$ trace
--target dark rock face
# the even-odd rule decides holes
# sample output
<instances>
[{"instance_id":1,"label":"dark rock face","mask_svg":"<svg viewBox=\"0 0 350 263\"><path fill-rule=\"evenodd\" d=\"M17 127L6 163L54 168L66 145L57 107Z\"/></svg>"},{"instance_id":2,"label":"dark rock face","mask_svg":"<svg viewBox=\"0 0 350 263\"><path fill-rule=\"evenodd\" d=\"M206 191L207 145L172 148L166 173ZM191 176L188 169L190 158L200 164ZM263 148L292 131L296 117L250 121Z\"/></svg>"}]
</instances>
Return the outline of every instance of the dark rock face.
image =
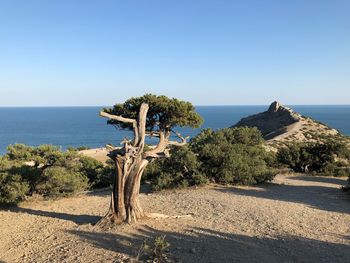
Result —
<instances>
[{"instance_id":1,"label":"dark rock face","mask_svg":"<svg viewBox=\"0 0 350 263\"><path fill-rule=\"evenodd\" d=\"M301 116L299 114L275 101L270 105L268 110L264 112L253 115L243 118L236 124L232 127L241 127L245 126L250 127L257 127L261 132L264 138L267 140L271 139L287 131L287 126L300 121Z\"/></svg>"}]
</instances>

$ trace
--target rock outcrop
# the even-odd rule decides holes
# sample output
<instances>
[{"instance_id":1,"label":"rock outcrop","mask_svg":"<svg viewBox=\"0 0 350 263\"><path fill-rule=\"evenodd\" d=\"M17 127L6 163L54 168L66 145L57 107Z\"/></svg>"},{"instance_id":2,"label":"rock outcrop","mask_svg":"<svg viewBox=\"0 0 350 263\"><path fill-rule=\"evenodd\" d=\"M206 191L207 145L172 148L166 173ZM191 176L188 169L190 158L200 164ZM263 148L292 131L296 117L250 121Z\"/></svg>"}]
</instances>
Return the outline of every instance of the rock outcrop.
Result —
<instances>
[{"instance_id":1,"label":"rock outcrop","mask_svg":"<svg viewBox=\"0 0 350 263\"><path fill-rule=\"evenodd\" d=\"M309 141L320 136L331 136L339 134L337 130L329 128L328 126L313 120L298 113L287 107L281 105L279 102L275 101L269 107L267 111L246 117L242 119L232 127L240 127L244 126L251 127L257 127L261 132L265 139L271 141Z\"/></svg>"}]
</instances>

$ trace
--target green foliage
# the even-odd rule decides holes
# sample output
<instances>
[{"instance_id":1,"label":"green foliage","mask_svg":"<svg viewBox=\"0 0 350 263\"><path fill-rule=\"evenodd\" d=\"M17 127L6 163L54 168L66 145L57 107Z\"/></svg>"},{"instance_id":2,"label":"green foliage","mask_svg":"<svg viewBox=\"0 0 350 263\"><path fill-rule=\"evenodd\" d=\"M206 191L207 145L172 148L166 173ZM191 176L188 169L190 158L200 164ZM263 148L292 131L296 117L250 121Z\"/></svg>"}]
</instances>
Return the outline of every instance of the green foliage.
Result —
<instances>
[{"instance_id":1,"label":"green foliage","mask_svg":"<svg viewBox=\"0 0 350 263\"><path fill-rule=\"evenodd\" d=\"M214 131L208 129L203 131L191 141L190 146L197 155L202 164L201 170L211 179L218 183L249 184L254 184L272 180L276 173L274 169L269 166L269 163L272 163L273 156L264 149L262 145L263 140L260 132L255 128L250 128L244 127L242 128L230 128Z\"/></svg>"},{"instance_id":2,"label":"green foliage","mask_svg":"<svg viewBox=\"0 0 350 263\"><path fill-rule=\"evenodd\" d=\"M33 147L22 144L16 144L14 145L9 145L7 148L7 152L6 157L10 160L21 160L23 161L30 160L32 156L33 151Z\"/></svg>"},{"instance_id":3,"label":"green foliage","mask_svg":"<svg viewBox=\"0 0 350 263\"><path fill-rule=\"evenodd\" d=\"M164 263L169 262L167 252L168 254L168 248L170 247L170 243L168 243L165 239L166 235L162 235L155 238L151 240L149 239L145 239L139 251L137 258L137 260L143 259L145 262L154 263Z\"/></svg>"},{"instance_id":4,"label":"green foliage","mask_svg":"<svg viewBox=\"0 0 350 263\"><path fill-rule=\"evenodd\" d=\"M88 150L92 148L85 146L80 146L78 147L68 147L68 149L66 150L71 151L79 151Z\"/></svg>"},{"instance_id":5,"label":"green foliage","mask_svg":"<svg viewBox=\"0 0 350 263\"><path fill-rule=\"evenodd\" d=\"M84 156L80 156L80 161L82 166L80 170L82 174L83 174L88 178L90 183L93 188L96 188L107 187L111 185L111 181L112 175L115 172L112 165L108 165L106 166L101 163L101 162L89 157Z\"/></svg>"},{"instance_id":6,"label":"green foliage","mask_svg":"<svg viewBox=\"0 0 350 263\"><path fill-rule=\"evenodd\" d=\"M26 194L29 192L29 185L25 180L24 182L22 178L20 175L16 174L12 174L0 171L0 203L5 204L14 204L19 202L25 199Z\"/></svg>"},{"instance_id":7,"label":"green foliage","mask_svg":"<svg viewBox=\"0 0 350 263\"><path fill-rule=\"evenodd\" d=\"M157 190L168 188L186 187L188 186L205 184L208 181L205 175L200 172L200 163L197 159L196 155L190 150L188 146L184 146L182 147L173 147L171 150L172 154L170 158L159 159L152 163L148 166L144 176L145 180L150 180L154 189Z\"/></svg>"},{"instance_id":8,"label":"green foliage","mask_svg":"<svg viewBox=\"0 0 350 263\"><path fill-rule=\"evenodd\" d=\"M158 96L151 94L147 94L143 96L129 99L122 104L116 104L113 108L103 109L106 112L115 115L123 116L123 117L136 119L138 116L140 107L142 103L147 103L149 106L146 123L146 129L149 131L153 131L157 125L162 130L166 129L170 130L174 127L178 126L183 127L185 126L190 127L197 128L201 125L203 121L199 114L195 112L195 108L191 103L179 100L175 98L169 98L165 96ZM132 124L120 122L113 120L109 120L108 123L124 129L132 129Z\"/></svg>"},{"instance_id":9,"label":"green foliage","mask_svg":"<svg viewBox=\"0 0 350 263\"><path fill-rule=\"evenodd\" d=\"M41 182L37 184L36 189L37 193L41 194L44 196L54 197L63 196L69 195L77 192L85 190L88 186L88 179L82 174L77 172L73 172L73 171L63 167L57 167L53 166L45 169L42 175Z\"/></svg>"},{"instance_id":10,"label":"green foliage","mask_svg":"<svg viewBox=\"0 0 350 263\"><path fill-rule=\"evenodd\" d=\"M172 154L170 158L159 160L149 165L145 173L146 179L151 181L153 188L158 189L180 187L204 184L209 181L213 181L217 183L244 184L254 184L272 180L276 173L275 169L271 167L275 164L275 157L273 153L268 153L262 146L263 140L259 131L255 128L244 128L229 128L215 131L208 129L204 130L190 141L189 146L172 149Z\"/></svg>"},{"instance_id":11,"label":"green foliage","mask_svg":"<svg viewBox=\"0 0 350 263\"><path fill-rule=\"evenodd\" d=\"M297 172L311 172L315 174L338 176L348 176L350 168L349 159L350 155L350 151L347 144L333 140L329 140L319 143L292 143L280 149L277 154L277 158L278 162L289 167Z\"/></svg>"},{"instance_id":12,"label":"green foliage","mask_svg":"<svg viewBox=\"0 0 350 263\"><path fill-rule=\"evenodd\" d=\"M208 147L208 145L218 144L221 145L224 143L228 145L234 144L238 144L250 146L254 146L261 145L264 141L260 131L256 128L242 127L237 128L227 128L216 131L209 129L205 129L191 140L191 147L195 152L199 152L203 150L203 147Z\"/></svg>"},{"instance_id":13,"label":"green foliage","mask_svg":"<svg viewBox=\"0 0 350 263\"><path fill-rule=\"evenodd\" d=\"M4 156L0 158L0 171L1 177L0 182L2 185L0 187L1 192L0 203L15 203L23 200L25 195L39 194L50 197L64 196L84 190L90 187L103 187L111 185L111 177L113 165L104 165L100 162L80 154L76 150L60 151L59 148L51 145L43 145L36 147L27 146L22 144L17 144L8 146L8 151Z\"/></svg>"}]
</instances>

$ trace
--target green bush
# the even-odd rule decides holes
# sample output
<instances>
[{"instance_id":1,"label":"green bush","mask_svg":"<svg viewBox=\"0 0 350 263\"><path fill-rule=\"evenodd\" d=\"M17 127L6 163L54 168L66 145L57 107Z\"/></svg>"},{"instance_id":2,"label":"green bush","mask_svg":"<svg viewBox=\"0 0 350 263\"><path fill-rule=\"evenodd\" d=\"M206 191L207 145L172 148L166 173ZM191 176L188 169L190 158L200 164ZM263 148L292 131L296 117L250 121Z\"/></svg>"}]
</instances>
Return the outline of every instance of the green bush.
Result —
<instances>
[{"instance_id":1,"label":"green bush","mask_svg":"<svg viewBox=\"0 0 350 263\"><path fill-rule=\"evenodd\" d=\"M5 172L0 172L0 203L5 204L15 204L25 199L26 194L29 192L29 184L25 181L23 181L21 176L17 174L9 174Z\"/></svg>"},{"instance_id":2,"label":"green bush","mask_svg":"<svg viewBox=\"0 0 350 263\"><path fill-rule=\"evenodd\" d=\"M297 172L310 172L314 174L337 176L348 176L350 167L349 160L350 152L346 144L332 140L328 140L320 143L292 143L280 149L277 154L277 159L280 164L285 165Z\"/></svg>"},{"instance_id":3,"label":"green bush","mask_svg":"<svg viewBox=\"0 0 350 263\"><path fill-rule=\"evenodd\" d=\"M152 163L148 165L144 176L144 180L150 180L153 188L157 190L168 188L186 187L188 186L204 184L208 181L206 177L200 171L200 164L197 159L196 155L190 150L188 146L181 147L173 147L171 150L171 158L159 159Z\"/></svg>"},{"instance_id":4,"label":"green bush","mask_svg":"<svg viewBox=\"0 0 350 263\"><path fill-rule=\"evenodd\" d=\"M50 145L41 145L37 147L33 147L20 144L17 144L8 146L8 152L2 157L0 157L0 172L2 177L1 198L1 203L15 203L23 199L25 195L39 194L47 196L55 196L72 194L90 187L103 187L111 185L111 175L114 169L112 164L104 165L100 162L80 154L75 150L62 151L57 147Z\"/></svg>"},{"instance_id":5,"label":"green bush","mask_svg":"<svg viewBox=\"0 0 350 263\"><path fill-rule=\"evenodd\" d=\"M68 195L82 191L88 188L88 181L87 177L77 172L70 171L63 167L50 167L45 169L42 175L41 182L37 184L36 189L37 193L41 194L44 196L55 197Z\"/></svg>"},{"instance_id":6,"label":"green bush","mask_svg":"<svg viewBox=\"0 0 350 263\"><path fill-rule=\"evenodd\" d=\"M270 165L273 161L274 157L272 153L268 153L262 146L263 139L260 132L255 128L250 128L244 127L242 128L229 128L216 131L208 129L203 131L191 141L190 145L193 150L202 164L201 169L208 177L218 183L246 184L254 184L272 180L277 172Z\"/></svg>"},{"instance_id":7,"label":"green bush","mask_svg":"<svg viewBox=\"0 0 350 263\"><path fill-rule=\"evenodd\" d=\"M149 165L145 173L145 178L151 181L153 188L158 189L190 186L204 184L210 181L218 183L243 184L256 184L272 180L276 174L275 169L271 166L275 164L275 157L273 153L267 153L262 144L263 140L260 132L255 128L231 128L214 131L210 129L203 130L200 134L193 138L188 146L171 149L171 157L167 159L158 160Z\"/></svg>"},{"instance_id":8,"label":"green bush","mask_svg":"<svg viewBox=\"0 0 350 263\"><path fill-rule=\"evenodd\" d=\"M110 186L112 182L112 176L115 171L112 164L103 165L101 162L89 157L83 156L80 157L81 166L82 164L80 171L88 178L90 183L93 188L97 188L106 187Z\"/></svg>"},{"instance_id":9,"label":"green bush","mask_svg":"<svg viewBox=\"0 0 350 263\"><path fill-rule=\"evenodd\" d=\"M32 159L33 147L22 144L16 144L14 145L9 145L7 148L7 152L5 156L10 160L19 160L26 161Z\"/></svg>"}]
</instances>

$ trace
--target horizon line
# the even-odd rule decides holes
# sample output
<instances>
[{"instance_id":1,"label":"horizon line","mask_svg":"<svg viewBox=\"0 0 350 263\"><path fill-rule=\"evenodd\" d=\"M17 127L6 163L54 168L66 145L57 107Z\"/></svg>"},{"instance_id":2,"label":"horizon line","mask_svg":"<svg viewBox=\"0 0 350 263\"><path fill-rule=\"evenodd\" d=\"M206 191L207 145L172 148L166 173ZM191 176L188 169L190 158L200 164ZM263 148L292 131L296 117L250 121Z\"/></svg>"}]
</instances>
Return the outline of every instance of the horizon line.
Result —
<instances>
[{"instance_id":1,"label":"horizon line","mask_svg":"<svg viewBox=\"0 0 350 263\"><path fill-rule=\"evenodd\" d=\"M85 108L92 107L100 107L102 108L107 107L111 107L114 105L61 105L49 105L51 106L45 105L40 105L36 106L32 105L12 105L8 106L0 106L0 108L71 108L77 108L82 107L80 108L87 107ZM193 105L196 107L212 107L243 106L268 106L272 104L270 103L268 104L203 104ZM290 106L350 106L350 102L349 104L283 104L281 105Z\"/></svg>"}]
</instances>

